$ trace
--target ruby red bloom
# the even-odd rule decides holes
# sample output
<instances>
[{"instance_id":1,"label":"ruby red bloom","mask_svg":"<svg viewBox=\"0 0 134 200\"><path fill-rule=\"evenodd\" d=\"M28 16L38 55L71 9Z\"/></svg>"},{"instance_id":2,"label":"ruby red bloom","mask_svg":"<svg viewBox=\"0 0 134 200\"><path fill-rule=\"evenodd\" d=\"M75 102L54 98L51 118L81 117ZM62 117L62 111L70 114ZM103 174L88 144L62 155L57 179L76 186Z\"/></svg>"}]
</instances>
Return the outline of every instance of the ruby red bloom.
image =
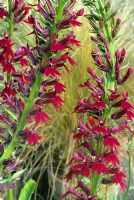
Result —
<instances>
[{"instance_id":1,"label":"ruby red bloom","mask_svg":"<svg viewBox=\"0 0 134 200\"><path fill-rule=\"evenodd\" d=\"M105 164L101 163L96 163L98 162L94 163L91 169L92 172L95 172L99 174L100 175L102 173L107 174L108 173L107 166L106 168Z\"/></svg>"},{"instance_id":2,"label":"ruby red bloom","mask_svg":"<svg viewBox=\"0 0 134 200\"><path fill-rule=\"evenodd\" d=\"M121 145L120 144L117 139L112 136L106 136L104 139L104 146L108 146L112 151L116 150L117 147Z\"/></svg>"},{"instance_id":3,"label":"ruby red bloom","mask_svg":"<svg viewBox=\"0 0 134 200\"><path fill-rule=\"evenodd\" d=\"M52 118L45 112L41 111L39 112L37 112L35 117L36 125L37 125L41 122L45 123Z\"/></svg>"},{"instance_id":4,"label":"ruby red bloom","mask_svg":"<svg viewBox=\"0 0 134 200\"><path fill-rule=\"evenodd\" d=\"M127 187L125 183L123 181L124 178L126 178L126 175L120 170L118 170L114 176L114 181L115 183L120 185L123 190L127 189Z\"/></svg>"},{"instance_id":5,"label":"ruby red bloom","mask_svg":"<svg viewBox=\"0 0 134 200\"><path fill-rule=\"evenodd\" d=\"M32 146L33 145L38 144L42 138L42 137L35 132L31 131L27 129L26 131L26 135L28 144Z\"/></svg>"}]
</instances>

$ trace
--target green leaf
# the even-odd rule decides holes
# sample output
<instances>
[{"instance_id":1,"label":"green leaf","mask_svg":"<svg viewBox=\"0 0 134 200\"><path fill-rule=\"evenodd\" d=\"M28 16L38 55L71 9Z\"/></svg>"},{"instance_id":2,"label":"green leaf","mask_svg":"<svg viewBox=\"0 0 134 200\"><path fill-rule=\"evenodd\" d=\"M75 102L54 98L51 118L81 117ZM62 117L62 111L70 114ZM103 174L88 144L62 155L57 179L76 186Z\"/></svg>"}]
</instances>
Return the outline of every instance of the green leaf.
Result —
<instances>
[{"instance_id":1,"label":"green leaf","mask_svg":"<svg viewBox=\"0 0 134 200\"><path fill-rule=\"evenodd\" d=\"M11 111L10 110L5 108L5 110L11 118L12 118L17 121L18 121L17 116L16 118L16 114L15 114Z\"/></svg>"},{"instance_id":2,"label":"green leaf","mask_svg":"<svg viewBox=\"0 0 134 200\"><path fill-rule=\"evenodd\" d=\"M36 182L34 180L30 179L25 185L22 189L19 197L19 200L30 200L34 191L36 184Z\"/></svg>"}]
</instances>

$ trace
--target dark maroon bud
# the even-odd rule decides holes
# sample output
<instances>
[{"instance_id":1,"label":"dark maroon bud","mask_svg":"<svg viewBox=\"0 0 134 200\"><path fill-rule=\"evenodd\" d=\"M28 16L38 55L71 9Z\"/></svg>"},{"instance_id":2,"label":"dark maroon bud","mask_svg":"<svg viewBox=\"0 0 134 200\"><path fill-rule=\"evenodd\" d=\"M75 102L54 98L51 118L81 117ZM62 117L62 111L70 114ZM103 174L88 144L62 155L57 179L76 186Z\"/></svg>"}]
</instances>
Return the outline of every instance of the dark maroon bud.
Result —
<instances>
[{"instance_id":1,"label":"dark maroon bud","mask_svg":"<svg viewBox=\"0 0 134 200\"><path fill-rule=\"evenodd\" d=\"M103 64L99 66L100 69L105 72L109 72L111 69L105 65Z\"/></svg>"},{"instance_id":2,"label":"dark maroon bud","mask_svg":"<svg viewBox=\"0 0 134 200\"><path fill-rule=\"evenodd\" d=\"M121 19L119 17L116 22L116 27L119 27L121 23Z\"/></svg>"},{"instance_id":3,"label":"dark maroon bud","mask_svg":"<svg viewBox=\"0 0 134 200\"><path fill-rule=\"evenodd\" d=\"M121 67L119 62L117 61L116 65L115 69L116 67L115 72L115 78L118 82L120 70Z\"/></svg>"},{"instance_id":4,"label":"dark maroon bud","mask_svg":"<svg viewBox=\"0 0 134 200\"><path fill-rule=\"evenodd\" d=\"M124 76L122 80L118 80L118 84L121 85L128 80L128 79L133 72L133 69L130 67L127 71L126 75Z\"/></svg>"},{"instance_id":5,"label":"dark maroon bud","mask_svg":"<svg viewBox=\"0 0 134 200\"><path fill-rule=\"evenodd\" d=\"M96 56L94 60L96 61L98 65L102 65L103 63L102 59L98 56Z\"/></svg>"},{"instance_id":6,"label":"dark maroon bud","mask_svg":"<svg viewBox=\"0 0 134 200\"><path fill-rule=\"evenodd\" d=\"M80 9L77 13L77 16L83 16L84 14L84 8Z\"/></svg>"},{"instance_id":7,"label":"dark maroon bud","mask_svg":"<svg viewBox=\"0 0 134 200\"><path fill-rule=\"evenodd\" d=\"M119 61L121 65L122 61L123 62L126 55L126 51L124 47L121 52L121 56Z\"/></svg>"},{"instance_id":8,"label":"dark maroon bud","mask_svg":"<svg viewBox=\"0 0 134 200\"><path fill-rule=\"evenodd\" d=\"M113 180L111 179L107 179L103 178L102 181L103 184L107 185L113 183Z\"/></svg>"},{"instance_id":9,"label":"dark maroon bud","mask_svg":"<svg viewBox=\"0 0 134 200\"><path fill-rule=\"evenodd\" d=\"M118 112L111 115L111 118L114 119L119 119L120 118L127 113L127 109L123 109L125 110L122 110Z\"/></svg>"},{"instance_id":10,"label":"dark maroon bud","mask_svg":"<svg viewBox=\"0 0 134 200\"><path fill-rule=\"evenodd\" d=\"M119 50L117 49L115 53L116 59L117 60L119 60L121 55Z\"/></svg>"},{"instance_id":11,"label":"dark maroon bud","mask_svg":"<svg viewBox=\"0 0 134 200\"><path fill-rule=\"evenodd\" d=\"M102 84L103 82L103 80L96 75L92 69L93 68L88 67L88 73L90 73L90 74L97 82Z\"/></svg>"},{"instance_id":12,"label":"dark maroon bud","mask_svg":"<svg viewBox=\"0 0 134 200\"><path fill-rule=\"evenodd\" d=\"M90 196L90 191L88 187L81 181L78 181L78 186L76 186L80 188L87 194L85 195Z\"/></svg>"},{"instance_id":13,"label":"dark maroon bud","mask_svg":"<svg viewBox=\"0 0 134 200\"><path fill-rule=\"evenodd\" d=\"M98 41L96 37L92 36L91 35L91 40L97 43Z\"/></svg>"},{"instance_id":14,"label":"dark maroon bud","mask_svg":"<svg viewBox=\"0 0 134 200\"><path fill-rule=\"evenodd\" d=\"M111 55L109 51L106 53L106 58L109 63L111 64Z\"/></svg>"},{"instance_id":15,"label":"dark maroon bud","mask_svg":"<svg viewBox=\"0 0 134 200\"><path fill-rule=\"evenodd\" d=\"M114 28L112 32L113 39L115 37L118 31L117 28Z\"/></svg>"},{"instance_id":16,"label":"dark maroon bud","mask_svg":"<svg viewBox=\"0 0 134 200\"><path fill-rule=\"evenodd\" d=\"M101 41L104 37L103 34L104 33L98 33L97 36Z\"/></svg>"},{"instance_id":17,"label":"dark maroon bud","mask_svg":"<svg viewBox=\"0 0 134 200\"><path fill-rule=\"evenodd\" d=\"M85 142L80 145L81 146L82 146L88 150L91 154L91 155L95 156L95 151L91 144L89 144L89 143L85 141Z\"/></svg>"}]
</instances>

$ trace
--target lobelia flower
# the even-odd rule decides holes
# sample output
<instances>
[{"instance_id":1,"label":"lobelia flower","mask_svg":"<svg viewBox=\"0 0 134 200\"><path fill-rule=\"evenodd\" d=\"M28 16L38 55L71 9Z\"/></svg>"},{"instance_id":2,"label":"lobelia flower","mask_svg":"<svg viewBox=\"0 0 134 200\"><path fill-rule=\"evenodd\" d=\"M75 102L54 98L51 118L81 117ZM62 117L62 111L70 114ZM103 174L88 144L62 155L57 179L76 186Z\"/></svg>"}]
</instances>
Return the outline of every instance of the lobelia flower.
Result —
<instances>
[{"instance_id":1,"label":"lobelia flower","mask_svg":"<svg viewBox=\"0 0 134 200\"><path fill-rule=\"evenodd\" d=\"M93 29L94 36L90 38L95 42L96 46L92 53L92 56L95 63L100 71L100 76L98 76L90 66L87 70L90 78L80 85L81 88L86 87L91 94L86 97L79 100L74 112L81 113L74 139L76 143L78 140L77 151L75 149L69 164L69 171L65 177L67 181L74 179L74 187L68 185L67 192L62 196L64 200L70 196L76 199L98 199L100 186L104 184L108 186L112 184L119 185L124 190L128 189L125 182L126 176L121 169L121 163L119 157L120 153L119 149L122 144L120 143L119 138L123 132L127 132L129 137L134 132L130 129L129 124L134 117L134 108L133 104L129 102L128 92L122 94L120 91L120 85L126 82L132 73L132 68L129 68L123 78L121 76L122 67L126 52L124 48L120 51L119 49L115 50L113 43L112 43L115 39L121 24L121 20L119 19L115 20L115 13L111 14L112 10L109 2L105 5L104 1L83 1L83 2L90 7L90 14L86 15L90 22ZM84 181L85 177L90 180L88 184ZM83 186L82 187L77 187L79 184L79 180ZM111 32L106 32L108 26ZM111 51L111 44L112 46L115 52ZM105 11L105 17L103 14Z\"/></svg>"},{"instance_id":2,"label":"lobelia flower","mask_svg":"<svg viewBox=\"0 0 134 200\"><path fill-rule=\"evenodd\" d=\"M42 137L35 128L37 126L41 123L45 123L52 118L44 110L47 104L52 104L57 110L60 109L64 102L60 94L65 91L65 87L62 83L61 78L61 70L64 68L69 71L66 66L67 61L73 66L76 64L70 55L73 46L80 47L80 42L76 38L72 31L68 31L67 34L63 34L63 29L68 29L74 24L79 26L81 24L76 19L83 14L83 10L77 11L73 11L73 6L75 5L75 1L62 2L64 8L61 17L57 19L57 14L59 7L59 3L54 4L53 1L47 1L43 2L39 0L37 5L37 11L40 16L38 19L33 16L29 16L26 20L25 18L29 11L29 9L32 9L32 5L28 6L22 1L14 0L12 6L12 12L14 16L14 25L23 22L31 24L33 29L32 33L35 38L35 47L24 46L24 45L15 50L15 45L8 34L4 33L4 37L0 41L0 64L4 75L0 77L2 81L3 85L0 95L0 101L2 110L0 114L0 120L3 124L1 128L3 128L3 143L1 144L1 169L0 173L4 181L10 174L13 175L18 169L16 164L11 170L10 161L12 159L12 155L16 156L15 160L19 159L19 155L17 154L16 149L20 148L25 144L32 146L39 144L42 138ZM12 183L0 185L0 191L3 191L12 187L13 187L16 180ZM5 160L8 164L6 171L8 168L8 173L4 174L5 165L4 164ZM10 79L8 82L5 78L5 73L10 75ZM27 124L30 124L34 119L34 123L30 125L30 128L27 128ZM60 25L60 23L65 23L67 25ZM68 18L69 22L65 22Z\"/></svg>"}]
</instances>

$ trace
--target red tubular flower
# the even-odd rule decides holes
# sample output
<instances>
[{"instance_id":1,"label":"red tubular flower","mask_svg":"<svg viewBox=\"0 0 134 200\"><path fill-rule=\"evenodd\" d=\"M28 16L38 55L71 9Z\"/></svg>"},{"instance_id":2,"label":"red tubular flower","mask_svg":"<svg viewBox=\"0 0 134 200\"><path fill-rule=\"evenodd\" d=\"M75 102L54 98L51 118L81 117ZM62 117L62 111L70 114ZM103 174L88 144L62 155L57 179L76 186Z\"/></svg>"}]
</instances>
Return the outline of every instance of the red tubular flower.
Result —
<instances>
[{"instance_id":1,"label":"red tubular flower","mask_svg":"<svg viewBox=\"0 0 134 200\"><path fill-rule=\"evenodd\" d=\"M35 132L32 131L28 129L27 128L24 132L26 135L27 141L29 145L34 145L39 143L42 138L42 137Z\"/></svg>"},{"instance_id":2,"label":"red tubular flower","mask_svg":"<svg viewBox=\"0 0 134 200\"><path fill-rule=\"evenodd\" d=\"M37 126L41 121L45 123L49 120L51 119L49 115L46 113L42 111L41 112L37 112L35 119L36 123Z\"/></svg>"},{"instance_id":3,"label":"red tubular flower","mask_svg":"<svg viewBox=\"0 0 134 200\"><path fill-rule=\"evenodd\" d=\"M106 174L108 173L108 171L105 165L106 164L100 163L94 163L91 169L91 171L99 174L99 175L103 173Z\"/></svg>"}]
</instances>

